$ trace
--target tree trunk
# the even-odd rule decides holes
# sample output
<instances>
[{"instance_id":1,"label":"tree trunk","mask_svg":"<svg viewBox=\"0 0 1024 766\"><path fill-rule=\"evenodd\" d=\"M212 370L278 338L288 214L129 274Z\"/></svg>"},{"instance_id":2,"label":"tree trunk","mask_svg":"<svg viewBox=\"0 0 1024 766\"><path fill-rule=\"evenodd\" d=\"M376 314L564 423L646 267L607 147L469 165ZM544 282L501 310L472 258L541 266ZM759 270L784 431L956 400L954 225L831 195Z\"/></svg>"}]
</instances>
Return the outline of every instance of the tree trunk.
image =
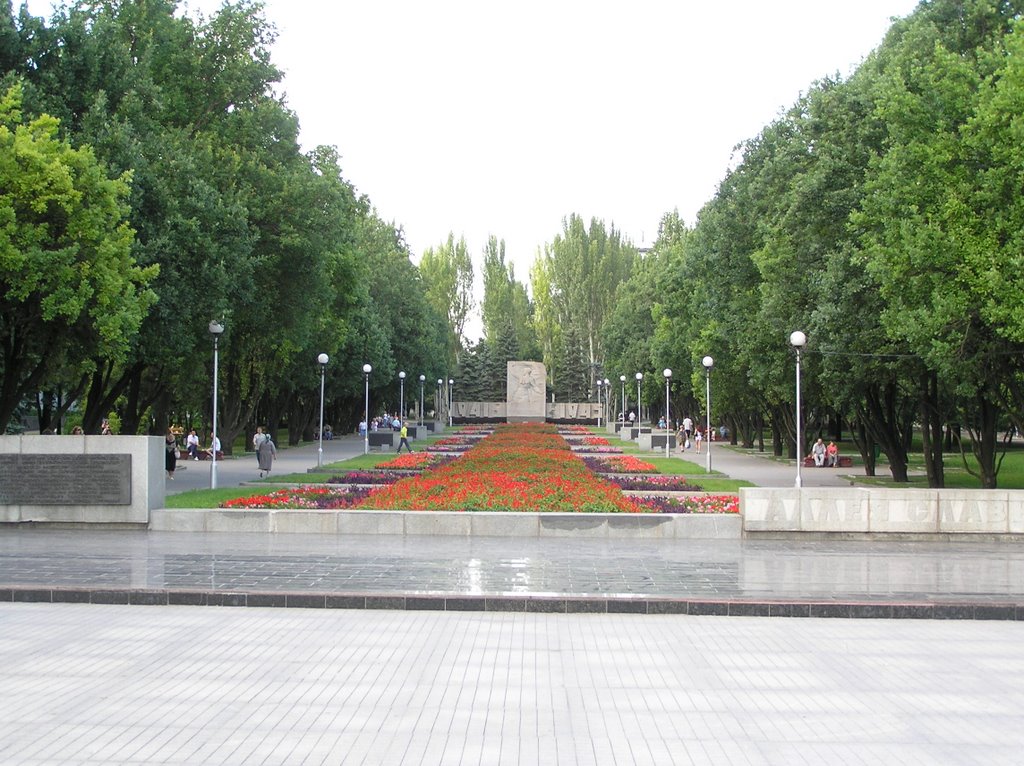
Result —
<instances>
[{"instance_id":1,"label":"tree trunk","mask_svg":"<svg viewBox=\"0 0 1024 766\"><path fill-rule=\"evenodd\" d=\"M920 415L922 426L923 455L929 488L944 488L943 452L942 447L943 435L942 420L939 407L938 386L937 374L933 372L925 372L920 379Z\"/></svg>"}]
</instances>

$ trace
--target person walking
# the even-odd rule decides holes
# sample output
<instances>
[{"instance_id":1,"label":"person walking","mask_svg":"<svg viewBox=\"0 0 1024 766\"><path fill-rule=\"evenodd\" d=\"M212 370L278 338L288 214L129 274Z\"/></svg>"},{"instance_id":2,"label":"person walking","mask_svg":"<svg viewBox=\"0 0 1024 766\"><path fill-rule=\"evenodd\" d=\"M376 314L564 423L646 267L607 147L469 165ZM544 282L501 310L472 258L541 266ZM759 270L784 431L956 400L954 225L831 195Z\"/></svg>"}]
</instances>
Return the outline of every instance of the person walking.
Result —
<instances>
[{"instance_id":1,"label":"person walking","mask_svg":"<svg viewBox=\"0 0 1024 766\"><path fill-rule=\"evenodd\" d=\"M262 433L262 428L259 430L262 437L257 448L257 453L260 478L264 478L265 472L268 476L272 469L273 461L276 456L276 447L270 435Z\"/></svg>"},{"instance_id":2,"label":"person walking","mask_svg":"<svg viewBox=\"0 0 1024 766\"><path fill-rule=\"evenodd\" d=\"M400 441L396 452L400 454L403 444L411 454L413 451L407 439L408 430L407 426L407 422L402 422L400 428Z\"/></svg>"},{"instance_id":3,"label":"person walking","mask_svg":"<svg viewBox=\"0 0 1024 766\"><path fill-rule=\"evenodd\" d=\"M262 426L258 426L252 440L254 451L256 453L258 465L260 461L259 456L259 449L261 445L267 437Z\"/></svg>"},{"instance_id":4,"label":"person walking","mask_svg":"<svg viewBox=\"0 0 1024 766\"><path fill-rule=\"evenodd\" d=\"M176 437L171 428L168 427L165 434L165 468L168 479L173 480L176 467L176 463L177 459L180 454L176 442Z\"/></svg>"},{"instance_id":5,"label":"person walking","mask_svg":"<svg viewBox=\"0 0 1024 766\"><path fill-rule=\"evenodd\" d=\"M701 450L703 438L703 432L701 427L698 427L695 432L694 436L695 450L696 454L701 454Z\"/></svg>"}]
</instances>

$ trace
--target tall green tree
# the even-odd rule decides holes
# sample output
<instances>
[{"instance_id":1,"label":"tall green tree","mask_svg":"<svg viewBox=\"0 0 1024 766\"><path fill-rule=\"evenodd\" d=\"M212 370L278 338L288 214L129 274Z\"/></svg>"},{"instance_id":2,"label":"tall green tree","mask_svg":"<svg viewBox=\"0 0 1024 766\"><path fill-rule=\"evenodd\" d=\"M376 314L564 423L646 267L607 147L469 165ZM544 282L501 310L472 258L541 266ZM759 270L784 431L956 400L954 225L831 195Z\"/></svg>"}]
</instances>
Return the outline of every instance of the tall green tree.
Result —
<instances>
[{"instance_id":1,"label":"tall green tree","mask_svg":"<svg viewBox=\"0 0 1024 766\"><path fill-rule=\"evenodd\" d=\"M447 242L435 248L428 248L423 254L419 265L420 273L429 302L440 315L446 317L448 325L448 364L453 371L460 353L465 346L465 327L473 306L473 265L464 237L455 242L454 234L449 234Z\"/></svg>"},{"instance_id":2,"label":"tall green tree","mask_svg":"<svg viewBox=\"0 0 1024 766\"><path fill-rule=\"evenodd\" d=\"M600 328L612 310L616 288L629 277L636 251L613 226L607 228L602 220L593 219L588 227L579 216L574 214L563 220L563 231L544 249L542 270L534 270L547 284L552 299L550 306L542 305L538 336L548 365L557 368L559 359L546 356L553 347L556 324L564 328L573 327L582 344L591 387L604 366L604 348ZM541 291L535 282L534 296Z\"/></svg>"},{"instance_id":3,"label":"tall green tree","mask_svg":"<svg viewBox=\"0 0 1024 766\"><path fill-rule=\"evenodd\" d=\"M58 120L48 116L24 120L21 109L21 87L13 86L0 99L0 333L4 339L0 359L0 423L7 424L20 401L48 381L71 378L95 356L123 357L155 297L146 285L156 276L157 268L140 269L131 256L133 233L127 222L128 175L113 179L88 147L76 149L58 136Z\"/></svg>"}]
</instances>

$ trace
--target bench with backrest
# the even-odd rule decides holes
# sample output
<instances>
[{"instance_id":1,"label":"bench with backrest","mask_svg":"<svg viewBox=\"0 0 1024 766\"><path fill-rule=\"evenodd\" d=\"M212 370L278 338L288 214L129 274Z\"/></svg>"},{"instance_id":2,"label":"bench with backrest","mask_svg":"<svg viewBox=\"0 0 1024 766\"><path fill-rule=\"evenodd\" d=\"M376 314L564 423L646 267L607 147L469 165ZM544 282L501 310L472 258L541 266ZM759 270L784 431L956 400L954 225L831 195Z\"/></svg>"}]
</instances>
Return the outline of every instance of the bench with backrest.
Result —
<instances>
[{"instance_id":1,"label":"bench with backrest","mask_svg":"<svg viewBox=\"0 0 1024 766\"><path fill-rule=\"evenodd\" d=\"M853 461L850 456L840 455L838 458L838 467L852 467ZM809 456L805 458L803 463L804 467L815 467L813 456ZM826 457L822 467L829 467L828 458Z\"/></svg>"}]
</instances>

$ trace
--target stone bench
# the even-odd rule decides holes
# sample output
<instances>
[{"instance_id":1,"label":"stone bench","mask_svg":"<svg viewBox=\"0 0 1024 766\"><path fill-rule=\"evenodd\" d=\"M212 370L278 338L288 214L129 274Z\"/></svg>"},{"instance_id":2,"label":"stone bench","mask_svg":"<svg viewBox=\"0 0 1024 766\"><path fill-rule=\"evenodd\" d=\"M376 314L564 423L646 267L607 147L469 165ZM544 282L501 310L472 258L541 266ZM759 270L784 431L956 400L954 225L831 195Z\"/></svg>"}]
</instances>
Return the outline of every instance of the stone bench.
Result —
<instances>
[{"instance_id":1,"label":"stone bench","mask_svg":"<svg viewBox=\"0 0 1024 766\"><path fill-rule=\"evenodd\" d=\"M396 433L392 431L371 431L368 435L368 447L375 448L391 447L395 446L395 441Z\"/></svg>"},{"instance_id":2,"label":"stone bench","mask_svg":"<svg viewBox=\"0 0 1024 766\"><path fill-rule=\"evenodd\" d=\"M207 449L198 449L197 456L200 461L210 461L212 458L211 451ZM194 460L189 455L185 449L180 449L181 455L180 460ZM217 451L217 460L220 461L225 457L223 451Z\"/></svg>"},{"instance_id":3,"label":"stone bench","mask_svg":"<svg viewBox=\"0 0 1024 766\"><path fill-rule=\"evenodd\" d=\"M849 456L840 455L838 458L838 467L853 467L853 459ZM813 456L809 456L804 459L803 465L810 468L815 467ZM826 457L823 467L830 467L828 464L828 458Z\"/></svg>"}]
</instances>

